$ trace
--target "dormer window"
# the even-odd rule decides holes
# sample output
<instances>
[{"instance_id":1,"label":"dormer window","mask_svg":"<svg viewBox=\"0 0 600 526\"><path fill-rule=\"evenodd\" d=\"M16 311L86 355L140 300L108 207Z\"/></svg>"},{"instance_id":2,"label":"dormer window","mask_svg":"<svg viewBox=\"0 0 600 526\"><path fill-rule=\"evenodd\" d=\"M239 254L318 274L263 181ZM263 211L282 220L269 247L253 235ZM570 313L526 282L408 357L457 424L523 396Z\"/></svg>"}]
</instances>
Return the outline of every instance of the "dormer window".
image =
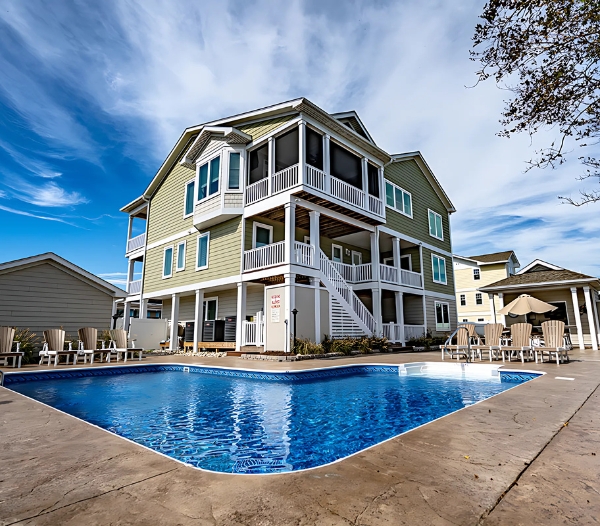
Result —
<instances>
[{"instance_id":1,"label":"dormer window","mask_svg":"<svg viewBox=\"0 0 600 526\"><path fill-rule=\"evenodd\" d=\"M220 156L219 156L203 164L199 167L198 201L204 199L214 194L218 193L219 189L220 163Z\"/></svg>"}]
</instances>

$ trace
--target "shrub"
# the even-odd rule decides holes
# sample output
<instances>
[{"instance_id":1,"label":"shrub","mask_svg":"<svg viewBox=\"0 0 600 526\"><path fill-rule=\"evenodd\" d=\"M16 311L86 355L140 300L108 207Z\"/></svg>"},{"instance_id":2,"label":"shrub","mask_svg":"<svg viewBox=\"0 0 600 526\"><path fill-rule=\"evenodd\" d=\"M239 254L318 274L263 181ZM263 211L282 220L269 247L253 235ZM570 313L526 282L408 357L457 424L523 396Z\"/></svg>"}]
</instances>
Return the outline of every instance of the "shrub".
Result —
<instances>
[{"instance_id":1,"label":"shrub","mask_svg":"<svg viewBox=\"0 0 600 526\"><path fill-rule=\"evenodd\" d=\"M330 353L337 352L346 355L350 355L352 351L358 351L365 355L372 352L375 350L379 350L383 352L387 352L389 348L389 342L386 338L382 338L374 336L369 337L365 336L360 337L332 338L326 336L322 344L325 353Z\"/></svg>"},{"instance_id":2,"label":"shrub","mask_svg":"<svg viewBox=\"0 0 600 526\"><path fill-rule=\"evenodd\" d=\"M296 344L294 350L295 354L305 355L314 354L323 354L324 352L323 345L315 343L310 340L306 338L296 338Z\"/></svg>"},{"instance_id":3,"label":"shrub","mask_svg":"<svg viewBox=\"0 0 600 526\"><path fill-rule=\"evenodd\" d=\"M27 328L21 329L15 329L14 342L20 342L20 351L24 353L22 360L22 364L28 364L34 362L33 354L40 343L38 336Z\"/></svg>"}]
</instances>

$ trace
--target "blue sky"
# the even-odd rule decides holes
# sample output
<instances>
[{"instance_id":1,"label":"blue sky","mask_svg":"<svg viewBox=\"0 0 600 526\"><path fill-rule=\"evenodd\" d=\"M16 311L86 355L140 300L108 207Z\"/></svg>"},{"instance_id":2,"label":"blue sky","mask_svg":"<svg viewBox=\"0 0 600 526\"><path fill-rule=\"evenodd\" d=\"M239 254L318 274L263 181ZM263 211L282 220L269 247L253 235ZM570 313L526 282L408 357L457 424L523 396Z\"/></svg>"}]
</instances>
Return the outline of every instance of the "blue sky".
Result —
<instances>
[{"instance_id":1,"label":"blue sky","mask_svg":"<svg viewBox=\"0 0 600 526\"><path fill-rule=\"evenodd\" d=\"M483 3L474 1L335 2L331 1L285 2L110 0L99 2L76 0L3 0L0 11L0 262L52 250L88 270L118 283L125 278L126 216L118 210L143 190L185 127L304 95L331 113L355 108L377 143L392 154L420 149L459 211L451 217L454 252L467 255L514 248L523 266L536 257L582 272L600 275L600 235L596 221L599 205L576 208L560 203L556 195L576 195L582 184L575 180L580 171L575 156L561 170L524 172L525 162L552 132L531 141L526 135L508 140L496 137L504 92L491 84L474 86L476 65L469 60L470 39Z\"/></svg>"}]
</instances>

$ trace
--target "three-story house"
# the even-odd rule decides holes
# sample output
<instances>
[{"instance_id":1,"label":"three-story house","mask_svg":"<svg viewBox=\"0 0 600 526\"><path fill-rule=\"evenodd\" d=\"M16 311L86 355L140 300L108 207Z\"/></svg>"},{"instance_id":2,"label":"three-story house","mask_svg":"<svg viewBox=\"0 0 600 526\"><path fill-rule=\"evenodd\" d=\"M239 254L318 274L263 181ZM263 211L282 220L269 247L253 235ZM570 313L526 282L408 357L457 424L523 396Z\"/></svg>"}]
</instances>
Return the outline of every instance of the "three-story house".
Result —
<instances>
[{"instance_id":1,"label":"three-story house","mask_svg":"<svg viewBox=\"0 0 600 526\"><path fill-rule=\"evenodd\" d=\"M227 320L226 332L237 348L248 345L264 346L265 350L288 350L292 334L319 342L326 336L381 335L402 343L427 331L445 333L456 326L456 310L449 220L453 205L419 152L391 155L377 146L355 112L329 114L304 98L298 99L186 129L143 194L121 210L130 216L126 255L129 261L128 302L139 301L142 314L148 299L162 299L164 317L171 319L171 342L175 342L178 323L187 323L189 345L196 349L207 340L205 329L214 320ZM132 222L145 222L145 233L132 237ZM139 268L142 279L133 280Z\"/></svg>"}]
</instances>

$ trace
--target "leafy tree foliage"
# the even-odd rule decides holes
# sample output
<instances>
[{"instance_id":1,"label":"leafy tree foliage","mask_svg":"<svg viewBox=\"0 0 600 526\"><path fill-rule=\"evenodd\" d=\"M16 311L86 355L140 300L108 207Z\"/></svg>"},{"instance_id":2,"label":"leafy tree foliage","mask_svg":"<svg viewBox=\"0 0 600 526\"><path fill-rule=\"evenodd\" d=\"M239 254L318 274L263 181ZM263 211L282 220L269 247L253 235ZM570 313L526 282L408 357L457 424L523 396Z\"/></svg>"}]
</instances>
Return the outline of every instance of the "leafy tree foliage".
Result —
<instances>
[{"instance_id":1,"label":"leafy tree foliage","mask_svg":"<svg viewBox=\"0 0 600 526\"><path fill-rule=\"evenodd\" d=\"M554 167L565 162L569 140L573 139L583 149L579 159L584 167L580 180L597 178L600 184L600 159L595 151L600 141L600 0L488 0L481 16L483 22L477 25L473 39L475 51L471 52L472 59L480 63L481 69L477 72L480 82L493 77L498 85L511 91L513 95L507 102L500 121L504 129L498 135L507 137L525 131L532 135L543 128L554 128L558 135L550 145L536 152L536 156L529 161L529 167ZM575 205L600 201L600 190L582 191L579 199L561 198Z\"/></svg>"}]
</instances>

